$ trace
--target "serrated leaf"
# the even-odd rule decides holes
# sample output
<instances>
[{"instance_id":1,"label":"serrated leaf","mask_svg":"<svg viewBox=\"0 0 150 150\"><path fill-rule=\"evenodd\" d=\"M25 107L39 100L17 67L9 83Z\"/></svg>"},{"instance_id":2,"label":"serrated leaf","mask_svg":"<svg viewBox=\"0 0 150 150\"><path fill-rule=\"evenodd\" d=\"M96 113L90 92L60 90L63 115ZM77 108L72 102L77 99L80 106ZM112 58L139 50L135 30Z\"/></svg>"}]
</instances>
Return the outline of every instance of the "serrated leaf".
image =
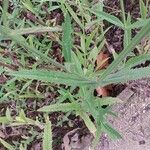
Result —
<instances>
[{"instance_id":1,"label":"serrated leaf","mask_svg":"<svg viewBox=\"0 0 150 150\"><path fill-rule=\"evenodd\" d=\"M43 145L42 143L43 149L44 150L52 150L52 135L51 122L48 120L47 120L44 128L43 141Z\"/></svg>"},{"instance_id":2,"label":"serrated leaf","mask_svg":"<svg viewBox=\"0 0 150 150\"><path fill-rule=\"evenodd\" d=\"M72 30L71 19L68 13L67 13L65 17L65 21L63 25L63 30L62 45L62 50L64 57L66 61L67 62L71 62L71 53L73 44L72 43Z\"/></svg>"},{"instance_id":3,"label":"serrated leaf","mask_svg":"<svg viewBox=\"0 0 150 150\"><path fill-rule=\"evenodd\" d=\"M85 28L84 27L77 15L69 5L69 3L68 5L66 1L65 4L65 5L68 11L71 15L72 17L78 24L81 28Z\"/></svg>"},{"instance_id":4,"label":"serrated leaf","mask_svg":"<svg viewBox=\"0 0 150 150\"><path fill-rule=\"evenodd\" d=\"M29 0L23 0L23 2L22 3L25 8L30 11L34 14L37 14L31 1Z\"/></svg>"},{"instance_id":5,"label":"serrated leaf","mask_svg":"<svg viewBox=\"0 0 150 150\"><path fill-rule=\"evenodd\" d=\"M76 110L76 111L80 109L80 105L79 104L71 103L64 103L60 104L50 104L52 105L41 107L43 108L38 109L38 111L43 112L55 112L60 111L65 112L72 111Z\"/></svg>"},{"instance_id":6,"label":"serrated leaf","mask_svg":"<svg viewBox=\"0 0 150 150\"><path fill-rule=\"evenodd\" d=\"M103 19L104 20L108 21L108 22L112 23L112 24L122 28L124 28L124 24L116 17L107 13L100 11L96 11L89 9L88 9L90 12Z\"/></svg>"},{"instance_id":7,"label":"serrated leaf","mask_svg":"<svg viewBox=\"0 0 150 150\"><path fill-rule=\"evenodd\" d=\"M114 140L122 138L122 136L113 128L107 123L102 123L101 125L102 131L106 132L111 139Z\"/></svg>"},{"instance_id":8,"label":"serrated leaf","mask_svg":"<svg viewBox=\"0 0 150 150\"><path fill-rule=\"evenodd\" d=\"M66 73L59 71L53 71L37 70L21 70L19 71L14 71L6 73L7 75L14 76L20 78L25 78L35 80L39 80L41 81L54 83L58 84L62 84L78 86L83 86L87 85L92 86L97 84L98 83L94 80L90 80L84 77L82 77L78 75L71 73Z\"/></svg>"},{"instance_id":9,"label":"serrated leaf","mask_svg":"<svg viewBox=\"0 0 150 150\"><path fill-rule=\"evenodd\" d=\"M96 106L110 105L111 105L122 102L119 98L109 97L104 97L102 98L96 98L94 102Z\"/></svg>"},{"instance_id":10,"label":"serrated leaf","mask_svg":"<svg viewBox=\"0 0 150 150\"><path fill-rule=\"evenodd\" d=\"M5 141L1 138L0 137L0 142L3 146L9 150L15 150L15 148L11 145Z\"/></svg>"},{"instance_id":11,"label":"serrated leaf","mask_svg":"<svg viewBox=\"0 0 150 150\"><path fill-rule=\"evenodd\" d=\"M146 78L150 77L150 67L144 67L146 68L130 69L125 69L116 73L110 75L106 78L103 80L99 81L100 85L107 86L105 85L113 84L122 83L126 83L126 82L139 79Z\"/></svg>"},{"instance_id":12,"label":"serrated leaf","mask_svg":"<svg viewBox=\"0 0 150 150\"><path fill-rule=\"evenodd\" d=\"M145 61L149 61L150 59L150 54L144 54L142 55L136 56L129 59L126 63L124 68L131 68L136 66L137 65L141 64L143 62L144 64Z\"/></svg>"},{"instance_id":13,"label":"serrated leaf","mask_svg":"<svg viewBox=\"0 0 150 150\"><path fill-rule=\"evenodd\" d=\"M129 25L125 28L130 29L134 29L144 27L150 20L150 19L141 19L135 22L130 25Z\"/></svg>"},{"instance_id":14,"label":"serrated leaf","mask_svg":"<svg viewBox=\"0 0 150 150\"><path fill-rule=\"evenodd\" d=\"M140 11L141 17L142 19L146 19L148 11L145 5L143 0L138 1L140 2Z\"/></svg>"}]
</instances>

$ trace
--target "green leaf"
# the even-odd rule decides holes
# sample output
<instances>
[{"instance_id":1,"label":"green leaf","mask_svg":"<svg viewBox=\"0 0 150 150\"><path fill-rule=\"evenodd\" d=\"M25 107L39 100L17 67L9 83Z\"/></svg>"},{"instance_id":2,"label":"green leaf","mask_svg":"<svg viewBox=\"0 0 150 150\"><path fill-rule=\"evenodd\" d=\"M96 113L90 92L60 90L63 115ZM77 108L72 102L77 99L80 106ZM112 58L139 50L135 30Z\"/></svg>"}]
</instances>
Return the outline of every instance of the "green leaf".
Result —
<instances>
[{"instance_id":1,"label":"green leaf","mask_svg":"<svg viewBox=\"0 0 150 150\"><path fill-rule=\"evenodd\" d=\"M110 138L115 140L118 139L122 138L122 136L114 129L107 123L102 123L101 126L103 131L107 133Z\"/></svg>"},{"instance_id":2,"label":"green leaf","mask_svg":"<svg viewBox=\"0 0 150 150\"><path fill-rule=\"evenodd\" d=\"M124 24L116 17L107 13L100 11L96 11L89 9L88 9L90 12L103 19L113 24L114 25L118 26L119 27L124 28Z\"/></svg>"},{"instance_id":3,"label":"green leaf","mask_svg":"<svg viewBox=\"0 0 150 150\"><path fill-rule=\"evenodd\" d=\"M96 105L97 106L110 105L111 105L122 102L119 98L109 97L105 97L101 98L96 98L94 102Z\"/></svg>"},{"instance_id":4,"label":"green leaf","mask_svg":"<svg viewBox=\"0 0 150 150\"><path fill-rule=\"evenodd\" d=\"M149 34L150 30L150 20L147 25L144 27L142 29L132 40L129 45L126 46L122 52L118 55L117 59L114 60L108 67L101 76L100 78L102 79L106 78L106 76L110 74L113 70L115 70L118 66L124 59L134 48L141 40L142 38Z\"/></svg>"},{"instance_id":5,"label":"green leaf","mask_svg":"<svg viewBox=\"0 0 150 150\"><path fill-rule=\"evenodd\" d=\"M32 3L30 0L23 0L22 4L23 4L25 8L33 13L33 14L37 14L37 12L36 12Z\"/></svg>"},{"instance_id":6,"label":"green leaf","mask_svg":"<svg viewBox=\"0 0 150 150\"><path fill-rule=\"evenodd\" d=\"M11 32L11 35L16 35L17 33L17 35L32 34L38 33L53 32L57 32L62 31L62 28L58 26L59 27L55 26L57 27L51 27L40 26L36 27L33 27L20 29L16 29Z\"/></svg>"},{"instance_id":7,"label":"green leaf","mask_svg":"<svg viewBox=\"0 0 150 150\"><path fill-rule=\"evenodd\" d=\"M150 61L150 54L145 54L137 56L136 56L129 59L126 63L124 68L128 68L131 69L132 67L136 67L135 66L145 62L146 61Z\"/></svg>"},{"instance_id":8,"label":"green leaf","mask_svg":"<svg viewBox=\"0 0 150 150\"><path fill-rule=\"evenodd\" d=\"M123 70L116 73L112 74L108 76L103 80L99 81L99 82L101 86L105 86L110 84L125 83L129 81L134 80L145 78L146 78L150 77L150 67L145 67L146 68L129 69L131 70L127 69Z\"/></svg>"},{"instance_id":9,"label":"green leaf","mask_svg":"<svg viewBox=\"0 0 150 150\"><path fill-rule=\"evenodd\" d=\"M80 109L80 105L79 104L71 103L64 103L62 104L52 104L48 106L45 106L39 109L38 110L38 111L45 112L56 112L60 111L65 112L71 111L78 110Z\"/></svg>"},{"instance_id":10,"label":"green leaf","mask_svg":"<svg viewBox=\"0 0 150 150\"><path fill-rule=\"evenodd\" d=\"M7 16L9 4L9 0L3 0L3 4L2 17L1 15L2 21L4 26L8 26L8 14Z\"/></svg>"},{"instance_id":11,"label":"green leaf","mask_svg":"<svg viewBox=\"0 0 150 150\"><path fill-rule=\"evenodd\" d=\"M71 73L66 73L59 71L53 71L37 70L22 70L18 71L11 71L5 74L12 76L14 76L20 78L25 78L35 80L40 80L45 82L49 82L58 84L62 84L78 86L83 86L87 85L92 86L96 84L97 84L96 80L90 80L84 77L82 77L79 75L78 75Z\"/></svg>"},{"instance_id":12,"label":"green leaf","mask_svg":"<svg viewBox=\"0 0 150 150\"><path fill-rule=\"evenodd\" d=\"M87 114L87 113L80 111L78 111L77 114L78 115L82 118L86 126L93 135L95 136L96 130L97 130L94 124L91 120Z\"/></svg>"},{"instance_id":13,"label":"green leaf","mask_svg":"<svg viewBox=\"0 0 150 150\"><path fill-rule=\"evenodd\" d=\"M125 28L130 29L134 29L144 27L150 20L150 19L141 19L135 22L130 25L129 25Z\"/></svg>"},{"instance_id":14,"label":"green leaf","mask_svg":"<svg viewBox=\"0 0 150 150\"><path fill-rule=\"evenodd\" d=\"M5 124L9 123L10 122L8 118L5 116L1 117L0 118L0 123Z\"/></svg>"},{"instance_id":15,"label":"green leaf","mask_svg":"<svg viewBox=\"0 0 150 150\"><path fill-rule=\"evenodd\" d=\"M0 137L0 142L3 146L9 150L15 150L15 148L11 145L5 141L1 138Z\"/></svg>"},{"instance_id":16,"label":"green leaf","mask_svg":"<svg viewBox=\"0 0 150 150\"><path fill-rule=\"evenodd\" d=\"M72 43L72 30L71 19L68 13L67 13L65 17L65 21L63 25L63 30L62 45L62 50L64 57L67 62L71 62L71 51L73 46Z\"/></svg>"},{"instance_id":17,"label":"green leaf","mask_svg":"<svg viewBox=\"0 0 150 150\"><path fill-rule=\"evenodd\" d=\"M142 19L146 19L148 12L148 11L145 4L144 4L143 0L138 1L140 2L140 11L141 17Z\"/></svg>"},{"instance_id":18,"label":"green leaf","mask_svg":"<svg viewBox=\"0 0 150 150\"><path fill-rule=\"evenodd\" d=\"M128 45L129 45L130 42L132 38L131 35L132 35L131 30L132 29L126 28L124 30L124 37L123 41L124 39L123 45L124 43L124 48ZM131 16L128 12L127 22L126 20L126 25L127 27L131 25ZM123 0L121 0L121 1L122 1Z\"/></svg>"},{"instance_id":19,"label":"green leaf","mask_svg":"<svg viewBox=\"0 0 150 150\"><path fill-rule=\"evenodd\" d=\"M47 120L44 128L43 141L43 145L42 143L43 149L44 150L52 150L52 135L51 122L48 120Z\"/></svg>"},{"instance_id":20,"label":"green leaf","mask_svg":"<svg viewBox=\"0 0 150 150\"><path fill-rule=\"evenodd\" d=\"M73 10L69 5L69 3L68 5L66 1L65 4L65 5L68 11L71 15L72 17L78 24L81 28L85 28L84 27L80 20L76 14Z\"/></svg>"}]
</instances>

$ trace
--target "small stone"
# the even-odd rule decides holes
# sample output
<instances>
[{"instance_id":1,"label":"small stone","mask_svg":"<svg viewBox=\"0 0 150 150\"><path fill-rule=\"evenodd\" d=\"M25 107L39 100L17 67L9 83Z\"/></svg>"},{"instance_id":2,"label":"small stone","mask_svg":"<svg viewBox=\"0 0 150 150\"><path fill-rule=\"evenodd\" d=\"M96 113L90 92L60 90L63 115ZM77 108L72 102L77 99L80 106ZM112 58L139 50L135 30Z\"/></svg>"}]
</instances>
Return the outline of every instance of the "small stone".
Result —
<instances>
[{"instance_id":1,"label":"small stone","mask_svg":"<svg viewBox=\"0 0 150 150\"><path fill-rule=\"evenodd\" d=\"M142 141L139 141L139 145L144 145L146 142L144 140L140 140Z\"/></svg>"}]
</instances>

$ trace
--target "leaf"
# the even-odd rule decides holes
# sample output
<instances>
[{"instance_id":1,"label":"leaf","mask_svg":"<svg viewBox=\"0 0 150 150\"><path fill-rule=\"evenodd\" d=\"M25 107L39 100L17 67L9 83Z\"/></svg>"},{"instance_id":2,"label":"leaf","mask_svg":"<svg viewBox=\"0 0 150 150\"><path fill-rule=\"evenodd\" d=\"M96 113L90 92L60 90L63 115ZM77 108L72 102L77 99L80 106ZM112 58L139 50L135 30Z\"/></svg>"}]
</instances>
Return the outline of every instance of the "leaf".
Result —
<instances>
[{"instance_id":1,"label":"leaf","mask_svg":"<svg viewBox=\"0 0 150 150\"><path fill-rule=\"evenodd\" d=\"M3 146L9 150L15 150L13 146L8 143L1 138L0 137L0 142Z\"/></svg>"},{"instance_id":2,"label":"leaf","mask_svg":"<svg viewBox=\"0 0 150 150\"><path fill-rule=\"evenodd\" d=\"M8 14L7 16L9 4L9 0L3 0L3 5L2 16L1 16L4 27L5 26L9 25L8 24Z\"/></svg>"},{"instance_id":3,"label":"leaf","mask_svg":"<svg viewBox=\"0 0 150 150\"><path fill-rule=\"evenodd\" d=\"M65 21L63 25L63 30L62 45L62 50L64 57L67 62L71 62L71 51L73 46L72 41L72 32L71 19L68 13L67 12L65 19Z\"/></svg>"},{"instance_id":4,"label":"leaf","mask_svg":"<svg viewBox=\"0 0 150 150\"><path fill-rule=\"evenodd\" d=\"M126 28L124 30L124 40L123 38L124 42L123 40L124 49L127 45L129 45L130 42L132 38L131 35L132 35L131 30L132 29ZM131 15L128 13L126 24L127 27L131 25ZM123 0L121 0L121 1L122 1Z\"/></svg>"},{"instance_id":5,"label":"leaf","mask_svg":"<svg viewBox=\"0 0 150 150\"><path fill-rule=\"evenodd\" d=\"M138 1L140 2L140 11L141 17L142 19L146 19L148 12L147 7L146 9L146 5L145 5L143 0Z\"/></svg>"},{"instance_id":6,"label":"leaf","mask_svg":"<svg viewBox=\"0 0 150 150\"><path fill-rule=\"evenodd\" d=\"M87 113L79 111L78 110L77 115L78 115L83 119L86 126L93 135L95 136L96 130L97 130L94 124L91 120L87 114Z\"/></svg>"},{"instance_id":7,"label":"leaf","mask_svg":"<svg viewBox=\"0 0 150 150\"><path fill-rule=\"evenodd\" d=\"M118 56L108 67L101 76L100 75L101 80L105 78L106 78L106 76L110 74L113 70L115 70L118 66L124 59L134 48L141 40L142 38L149 34L150 30L150 20L147 25L144 27L142 29L132 40L129 45L124 48L124 49Z\"/></svg>"},{"instance_id":8,"label":"leaf","mask_svg":"<svg viewBox=\"0 0 150 150\"><path fill-rule=\"evenodd\" d=\"M108 124L106 123L102 123L101 126L103 131L107 133L110 138L115 140L118 139L122 138L122 136L114 129Z\"/></svg>"},{"instance_id":9,"label":"leaf","mask_svg":"<svg viewBox=\"0 0 150 150\"><path fill-rule=\"evenodd\" d=\"M5 116L1 117L0 118L0 123L5 124L9 123L10 122L8 118Z\"/></svg>"},{"instance_id":10,"label":"leaf","mask_svg":"<svg viewBox=\"0 0 150 150\"><path fill-rule=\"evenodd\" d=\"M53 32L57 32L62 31L62 28L58 26L59 27L55 26L57 27L51 27L39 26L37 27L32 27L28 28L18 29L13 30L11 34L13 35L17 35L15 34L20 35L29 34L38 33Z\"/></svg>"},{"instance_id":11,"label":"leaf","mask_svg":"<svg viewBox=\"0 0 150 150\"><path fill-rule=\"evenodd\" d=\"M150 20L150 19L141 19L135 22L130 25L129 25L125 28L130 29L134 29L144 27Z\"/></svg>"},{"instance_id":12,"label":"leaf","mask_svg":"<svg viewBox=\"0 0 150 150\"><path fill-rule=\"evenodd\" d=\"M33 13L33 14L37 14L37 12L36 12L32 3L30 0L23 0L22 4L23 4L25 8Z\"/></svg>"},{"instance_id":13,"label":"leaf","mask_svg":"<svg viewBox=\"0 0 150 150\"><path fill-rule=\"evenodd\" d=\"M124 24L116 17L107 13L100 11L95 11L91 9L88 9L90 12L103 19L113 24L114 25L115 25L119 27L124 28Z\"/></svg>"},{"instance_id":14,"label":"leaf","mask_svg":"<svg viewBox=\"0 0 150 150\"><path fill-rule=\"evenodd\" d=\"M51 122L48 120L47 120L44 128L43 141L43 145L42 143L43 149L44 150L52 150L52 135Z\"/></svg>"},{"instance_id":15,"label":"leaf","mask_svg":"<svg viewBox=\"0 0 150 150\"><path fill-rule=\"evenodd\" d=\"M38 110L38 111L43 112L56 112L60 111L65 112L71 111L78 110L80 109L80 105L79 104L71 103L64 103L62 104L52 104L48 106L45 106L39 109Z\"/></svg>"},{"instance_id":16,"label":"leaf","mask_svg":"<svg viewBox=\"0 0 150 150\"><path fill-rule=\"evenodd\" d=\"M139 79L146 78L150 77L150 67L145 67L146 68L129 69L131 70L127 69L123 70L116 73L112 74L108 76L104 80L100 80L99 82L101 86L109 85L110 84L125 83L129 81L135 80Z\"/></svg>"},{"instance_id":17,"label":"leaf","mask_svg":"<svg viewBox=\"0 0 150 150\"><path fill-rule=\"evenodd\" d=\"M150 59L150 54L144 54L142 55L136 56L129 59L126 63L124 68L130 68L135 67L135 66L140 64L143 63L145 62L143 61L149 61Z\"/></svg>"},{"instance_id":18,"label":"leaf","mask_svg":"<svg viewBox=\"0 0 150 150\"><path fill-rule=\"evenodd\" d=\"M84 27L80 20L76 14L73 10L69 5L69 3L68 5L66 1L65 4L65 5L68 11L71 15L72 17L78 24L81 28L85 28Z\"/></svg>"},{"instance_id":19,"label":"leaf","mask_svg":"<svg viewBox=\"0 0 150 150\"><path fill-rule=\"evenodd\" d=\"M91 86L97 84L96 80L90 80L84 77L82 77L78 75L71 73L66 73L59 71L53 71L37 70L22 70L18 71L11 71L5 74L12 76L14 76L20 78L25 78L35 80L39 80L41 81L54 83L58 84L62 84L78 86L83 86L87 85Z\"/></svg>"},{"instance_id":20,"label":"leaf","mask_svg":"<svg viewBox=\"0 0 150 150\"><path fill-rule=\"evenodd\" d=\"M96 106L110 105L111 105L122 102L119 98L108 97L104 97L102 98L96 98L94 102Z\"/></svg>"},{"instance_id":21,"label":"leaf","mask_svg":"<svg viewBox=\"0 0 150 150\"><path fill-rule=\"evenodd\" d=\"M26 49L29 53L33 54L34 57L37 56L35 57L39 58L45 62L50 63L51 63L56 66L65 70L65 67L59 63L52 59L47 56L39 51L40 50L36 50L33 46L32 48L26 41L23 36L15 34L12 34L13 32L14 31L6 27L2 26L0 26L0 33L5 37L10 39L18 44L22 47Z\"/></svg>"}]
</instances>

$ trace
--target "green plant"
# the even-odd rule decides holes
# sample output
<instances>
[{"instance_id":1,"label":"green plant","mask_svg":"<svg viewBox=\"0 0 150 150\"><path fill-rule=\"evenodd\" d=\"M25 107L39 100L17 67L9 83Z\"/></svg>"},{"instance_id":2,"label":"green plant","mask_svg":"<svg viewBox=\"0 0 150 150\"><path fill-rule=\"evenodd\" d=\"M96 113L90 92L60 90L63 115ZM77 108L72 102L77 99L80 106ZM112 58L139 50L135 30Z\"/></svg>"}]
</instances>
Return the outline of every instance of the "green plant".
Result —
<instances>
[{"instance_id":1,"label":"green plant","mask_svg":"<svg viewBox=\"0 0 150 150\"><path fill-rule=\"evenodd\" d=\"M141 9L142 19L132 23L130 13L126 17L122 0L121 3L122 15L123 21L119 20L118 18L103 11L103 6L101 2L93 6L87 1L80 2L80 1L73 2L57 1L57 6L51 8L51 10L58 8L60 8L64 14L65 19L62 27L56 26L51 27L44 25L37 27L29 27L31 23L26 26L24 25L22 29L18 28L11 29L7 17L8 1L5 0L4 3L2 25L0 25L0 35L2 40L12 40L12 42L9 46L10 49L15 47L19 50L14 50L18 53L21 66L18 66L18 70L8 68L8 66L1 68L0 72L12 78L5 84L1 90L4 98L12 98L11 96L18 98L22 92L36 80L41 81L48 85L52 84L56 86L63 84L67 88L72 90L66 92L67 97L63 101L40 108L38 111L48 114L54 112L69 112L81 117L89 130L95 137L95 141L98 140L102 132L106 132L112 139L116 139L121 138L121 135L114 129L111 126L107 121L107 115L117 116L111 110L111 105L122 101L117 98L108 97L102 98L94 96L94 90L98 87L103 87L112 84L124 83L131 80L140 79L146 77L150 77L150 71L149 67L134 69L132 68L142 62L150 59L149 54L145 54L138 56L136 56L126 61L126 58L139 43L145 37L149 35L150 27L150 20L145 18L145 12L143 9L144 5L141 1ZM109 66L106 70L102 70L97 72L94 70L96 57L100 50L104 46L105 40L104 35L109 29L103 30L103 19L114 25L118 26L124 30L124 48L122 51ZM58 62L48 56L48 51L43 49L41 45L46 45L46 40L41 41L31 35L30 34L41 33L45 34L46 32L51 33L55 38L50 39L56 41L62 46L62 54L64 57L64 65ZM18 117L16 117L13 121L8 112L5 117L0 118L0 123L10 123L12 122L21 124L29 124L40 127L44 125L37 121L35 121L26 117L25 113L21 110ZM51 124L46 116L46 121L43 138L43 149L48 150L52 145ZM23 6L37 16L40 21L42 20L37 10L40 10L41 3L36 7L29 1L23 1ZM31 57L37 62L32 66L27 68L25 60L29 57ZM133 39L131 36L131 29L143 27ZM86 34L86 29L91 27L94 25L93 33L89 35ZM48 69L42 69L38 66L42 64L47 64L53 68ZM4 57L0 57L0 61L5 60L5 63L9 64L13 63L10 60ZM19 81L22 88L17 91L11 89L18 89L14 81ZM74 32L73 27L76 25L80 26L81 32ZM74 38L71 37L77 37L80 41L80 45L73 44ZM80 12L77 16L72 7L73 6ZM97 16L96 20L92 20L93 13ZM31 96L29 90L24 93L29 96ZM101 11L96 10L97 6L101 6ZM39 97L37 90L33 95ZM72 92L77 88L79 88L78 92ZM102 105L108 105L108 107L104 109ZM10 147L12 147L2 141L0 142ZM92 116L94 119L94 123L91 119ZM57 37L56 33L60 33ZM27 52L21 51L20 53L20 50L24 50ZM29 34L27 37L23 36Z\"/></svg>"}]
</instances>

